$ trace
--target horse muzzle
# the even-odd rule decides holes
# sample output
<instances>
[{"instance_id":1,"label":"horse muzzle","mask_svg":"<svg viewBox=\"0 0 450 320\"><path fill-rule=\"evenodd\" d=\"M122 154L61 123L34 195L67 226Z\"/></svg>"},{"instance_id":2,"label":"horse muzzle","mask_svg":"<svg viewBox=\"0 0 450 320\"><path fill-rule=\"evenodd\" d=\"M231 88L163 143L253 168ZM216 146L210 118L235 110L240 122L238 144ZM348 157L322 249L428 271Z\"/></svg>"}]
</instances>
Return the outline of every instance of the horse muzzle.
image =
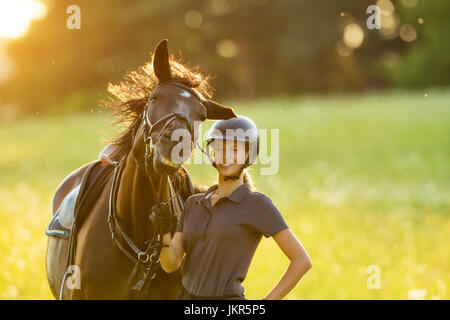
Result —
<instances>
[{"instance_id":1,"label":"horse muzzle","mask_svg":"<svg viewBox=\"0 0 450 320\"><path fill-rule=\"evenodd\" d=\"M180 167L182 163L177 163L173 161L169 158L165 156L156 148L155 149L155 154L153 158L153 164L156 171L160 173L164 172L169 174L174 172L178 170Z\"/></svg>"}]
</instances>

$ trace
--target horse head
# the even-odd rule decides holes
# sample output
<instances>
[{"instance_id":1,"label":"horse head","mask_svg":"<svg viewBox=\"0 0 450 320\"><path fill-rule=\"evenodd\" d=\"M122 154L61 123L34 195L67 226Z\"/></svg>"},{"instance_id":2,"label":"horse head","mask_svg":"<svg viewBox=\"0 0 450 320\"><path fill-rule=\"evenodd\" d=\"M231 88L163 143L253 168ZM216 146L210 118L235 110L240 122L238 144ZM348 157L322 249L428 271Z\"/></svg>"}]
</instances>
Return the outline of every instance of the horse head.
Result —
<instances>
[{"instance_id":1,"label":"horse head","mask_svg":"<svg viewBox=\"0 0 450 320\"><path fill-rule=\"evenodd\" d=\"M199 124L206 119L228 119L236 116L233 109L206 98L190 84L188 79L172 76L169 58L168 41L164 39L158 43L153 53L152 60L154 73L158 80L158 84L149 95L141 118L141 122L133 140L132 151L137 163L142 163L151 158L153 167L158 174L171 174L178 170L182 163L190 157L194 146L198 139L197 135Z\"/></svg>"}]
</instances>

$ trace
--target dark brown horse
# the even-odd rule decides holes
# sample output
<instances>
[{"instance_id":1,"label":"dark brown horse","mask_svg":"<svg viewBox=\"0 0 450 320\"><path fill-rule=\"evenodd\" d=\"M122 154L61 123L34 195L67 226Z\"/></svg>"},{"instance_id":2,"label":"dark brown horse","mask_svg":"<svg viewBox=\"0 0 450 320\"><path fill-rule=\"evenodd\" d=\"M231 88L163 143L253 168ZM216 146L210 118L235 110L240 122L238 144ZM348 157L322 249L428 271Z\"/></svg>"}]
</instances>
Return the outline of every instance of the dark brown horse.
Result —
<instances>
[{"instance_id":1,"label":"dark brown horse","mask_svg":"<svg viewBox=\"0 0 450 320\"><path fill-rule=\"evenodd\" d=\"M128 74L126 80L115 86L110 86L108 90L119 99L108 104L116 110L115 115L120 117L116 123L125 124L125 129L111 143L114 147L113 160L122 160L121 173L116 185L117 193L113 204L118 222L129 239L138 249L144 251L156 230L149 218L154 201L167 201L170 195L168 178L176 175L181 182L181 194L184 200L191 194L186 188L188 177L180 162L171 161L171 150L179 141L171 141L171 133L179 127L194 132L193 128L206 119L226 119L236 116L233 109L219 104L211 100L211 91L206 78L184 66L170 57L167 47L167 40L162 40L155 49L151 62ZM62 289L61 297L65 299L174 299L181 284L181 270L168 275L159 267L149 289L133 290L130 286L129 279L135 265L132 259L118 247L127 247L127 242L123 235L116 233L117 242L113 239L108 222L109 203L114 177L109 177L99 196L77 229L76 248L73 260L79 271L79 288L68 289L67 285L61 286L67 267L67 257L69 249L69 240L49 235L47 253L47 276L53 295L58 298ZM90 162L71 173L57 188L53 201L53 214L55 214L65 196L78 185ZM147 152L147 171L145 167L146 157L145 131L152 138L154 150L149 158ZM189 153L198 138L194 135Z\"/></svg>"}]
</instances>

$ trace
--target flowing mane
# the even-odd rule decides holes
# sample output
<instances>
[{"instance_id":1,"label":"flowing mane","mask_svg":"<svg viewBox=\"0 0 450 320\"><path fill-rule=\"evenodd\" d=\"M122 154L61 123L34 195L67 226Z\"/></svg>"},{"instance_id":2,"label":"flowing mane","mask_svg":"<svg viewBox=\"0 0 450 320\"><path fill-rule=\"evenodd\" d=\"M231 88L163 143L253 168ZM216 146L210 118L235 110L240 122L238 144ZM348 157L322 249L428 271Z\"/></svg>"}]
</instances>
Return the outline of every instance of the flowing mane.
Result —
<instances>
[{"instance_id":1,"label":"flowing mane","mask_svg":"<svg viewBox=\"0 0 450 320\"><path fill-rule=\"evenodd\" d=\"M154 72L152 61L149 61L134 71L127 72L123 80L118 84L108 83L108 91L112 96L109 101L103 101L103 107L113 110L112 117L118 119L110 126L118 126L119 130L113 133L113 138L109 139L104 139L102 143L116 145L118 146L116 155L120 158L130 151L133 134L139 125L139 116L143 113L149 94L154 90L158 83L158 80ZM169 57L171 74L174 79L178 79L190 87L194 88L207 98L211 98L213 93L213 89L209 84L210 76L204 76L198 72L198 66L192 69L181 63L181 58L177 61L173 55Z\"/></svg>"}]
</instances>

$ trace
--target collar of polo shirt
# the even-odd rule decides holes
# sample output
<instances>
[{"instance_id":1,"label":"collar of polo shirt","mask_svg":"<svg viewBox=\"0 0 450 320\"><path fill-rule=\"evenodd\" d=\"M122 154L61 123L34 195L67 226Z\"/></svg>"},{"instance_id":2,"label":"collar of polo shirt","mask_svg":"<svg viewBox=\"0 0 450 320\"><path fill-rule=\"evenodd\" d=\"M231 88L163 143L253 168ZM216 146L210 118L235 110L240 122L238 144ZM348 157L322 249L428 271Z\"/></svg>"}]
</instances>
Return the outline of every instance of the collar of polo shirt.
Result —
<instances>
[{"instance_id":1,"label":"collar of polo shirt","mask_svg":"<svg viewBox=\"0 0 450 320\"><path fill-rule=\"evenodd\" d=\"M241 185L233 191L230 195L225 197L233 201L234 202L238 203L242 202L247 195L250 191L250 187L249 187L248 183L244 183ZM218 188L218 184L216 184L212 186L205 192L200 201L201 201L206 204L206 200L210 195L212 192Z\"/></svg>"}]
</instances>

